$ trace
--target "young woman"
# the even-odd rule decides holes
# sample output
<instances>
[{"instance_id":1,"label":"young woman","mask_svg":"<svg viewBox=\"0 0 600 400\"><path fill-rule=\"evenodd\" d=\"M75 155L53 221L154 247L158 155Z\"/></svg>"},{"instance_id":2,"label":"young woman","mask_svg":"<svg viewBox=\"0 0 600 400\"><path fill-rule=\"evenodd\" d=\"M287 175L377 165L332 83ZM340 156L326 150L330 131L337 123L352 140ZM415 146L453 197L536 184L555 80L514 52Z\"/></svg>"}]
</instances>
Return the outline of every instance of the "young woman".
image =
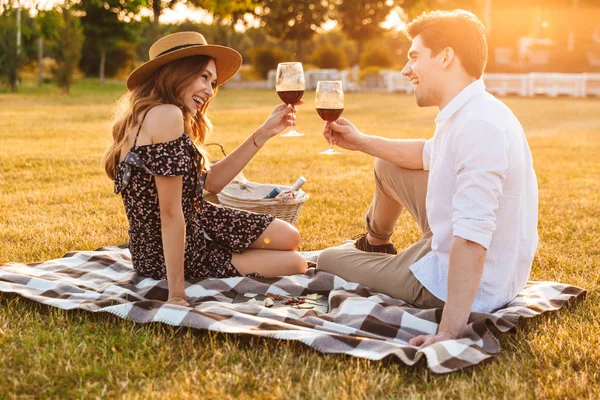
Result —
<instances>
[{"instance_id":1,"label":"young woman","mask_svg":"<svg viewBox=\"0 0 600 400\"><path fill-rule=\"evenodd\" d=\"M150 60L132 72L127 81L128 92L120 101L121 109L113 125L113 142L105 156L105 168L109 177L115 181L115 193L121 193L129 224L130 249L135 270L143 275L158 279L168 279L169 303L187 305L183 279L206 277L227 277L253 274L266 277L303 273L307 267L305 260L296 252L300 239L298 231L288 223L270 216L216 206L203 200L202 189L217 194L233 179L269 139L294 123L291 106L283 105L277 106L263 124L226 158L210 166L201 145L211 128L206 112L220 85L232 77L241 65L241 55L231 48L207 44L203 36L195 32L184 32L165 36L150 47Z\"/></svg>"}]
</instances>

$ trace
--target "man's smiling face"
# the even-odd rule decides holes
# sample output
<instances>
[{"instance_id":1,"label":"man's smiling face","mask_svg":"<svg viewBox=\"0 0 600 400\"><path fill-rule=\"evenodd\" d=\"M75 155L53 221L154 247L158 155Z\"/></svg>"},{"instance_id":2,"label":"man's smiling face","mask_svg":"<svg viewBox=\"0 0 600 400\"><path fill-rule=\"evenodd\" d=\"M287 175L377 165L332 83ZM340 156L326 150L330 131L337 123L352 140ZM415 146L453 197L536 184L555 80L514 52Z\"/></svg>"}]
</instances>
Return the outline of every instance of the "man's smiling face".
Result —
<instances>
[{"instance_id":1,"label":"man's smiling face","mask_svg":"<svg viewBox=\"0 0 600 400\"><path fill-rule=\"evenodd\" d=\"M444 72L442 51L435 56L432 56L432 50L424 45L421 35L417 35L413 40L408 53L408 61L402 71L403 75L409 78L414 86L414 92L417 103L419 107L435 106L439 104L441 96L440 93L440 85L444 82L440 78Z\"/></svg>"}]
</instances>

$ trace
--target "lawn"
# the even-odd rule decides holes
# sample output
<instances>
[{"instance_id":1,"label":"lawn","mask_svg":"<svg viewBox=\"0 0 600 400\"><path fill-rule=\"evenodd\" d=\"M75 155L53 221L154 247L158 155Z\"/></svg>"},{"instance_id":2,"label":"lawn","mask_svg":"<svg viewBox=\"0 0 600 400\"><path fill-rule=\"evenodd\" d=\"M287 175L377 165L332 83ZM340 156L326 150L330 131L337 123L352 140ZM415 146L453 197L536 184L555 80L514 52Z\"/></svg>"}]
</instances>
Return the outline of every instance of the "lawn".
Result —
<instances>
[{"instance_id":1,"label":"lawn","mask_svg":"<svg viewBox=\"0 0 600 400\"><path fill-rule=\"evenodd\" d=\"M532 150L540 188L540 243L532 271L531 279L558 281L588 288L588 299L558 313L531 320L518 333L501 335L501 356L473 368L445 376L435 376L424 367L408 368L393 360L377 362L337 355L322 355L298 343L235 336L155 324L139 325L110 315L54 309L13 295L0 294L0 398L335 398L598 398L600 394L600 177L600 100L592 99L504 98L523 124ZM68 97L51 87L37 89L27 81L19 94L0 93L0 263L38 261L60 257L69 250L90 249L127 242L127 223L120 197L113 194L112 183L104 174L100 159L110 140L111 113L116 100L125 91L122 83L112 81L102 86L87 80L78 81ZM303 238L302 251L325 248L363 231L362 218L373 193L371 157L346 151L340 156L318 156L327 146L320 133L322 124L314 109L314 93L308 92L298 115L298 129L307 135L302 138L273 138L244 170L250 180L292 185L301 174L308 180L304 188L311 196L302 211L297 226ZM419 109L410 95L347 93L345 114L363 131L387 137L430 137L434 130L435 109ZM223 89L216 98L210 116L216 128L209 141L219 141L229 152L257 128L279 100L274 92ZM406 214L399 221L392 241L398 247L408 246L420 236L416 225Z\"/></svg>"}]
</instances>

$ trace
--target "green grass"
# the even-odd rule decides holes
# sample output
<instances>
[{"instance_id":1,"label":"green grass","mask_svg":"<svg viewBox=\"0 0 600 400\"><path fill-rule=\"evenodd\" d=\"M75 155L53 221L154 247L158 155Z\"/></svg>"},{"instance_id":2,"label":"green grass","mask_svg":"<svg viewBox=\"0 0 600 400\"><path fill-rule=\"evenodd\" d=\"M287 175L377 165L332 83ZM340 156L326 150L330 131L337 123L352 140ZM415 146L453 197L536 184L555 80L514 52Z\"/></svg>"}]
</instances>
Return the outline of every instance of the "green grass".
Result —
<instances>
[{"instance_id":1,"label":"green grass","mask_svg":"<svg viewBox=\"0 0 600 400\"><path fill-rule=\"evenodd\" d=\"M49 308L16 296L0 294L0 398L336 398L598 398L600 383L600 271L600 100L589 99L506 98L506 102L525 126L533 154L540 190L540 243L532 271L532 279L560 281L589 289L587 300L555 314L535 319L518 333L501 335L502 352L496 360L447 376L435 376L422 366L410 369L393 360L377 362L336 355L323 355L296 343L173 328L162 324L140 325L111 316ZM78 81L68 97L50 86L38 89L26 81L20 94L0 94L0 262L31 262L60 257L67 251L127 242L127 224L120 197L113 195L111 182L104 176L100 158L108 144L111 109L125 87L116 81L100 86L89 80ZM250 180L290 184L303 174L308 180L304 188L312 196L303 209L298 225L303 239L303 251L332 246L362 230L362 216L372 196L372 158L350 151L332 158L316 154L327 147L319 133L322 125L314 109L314 94L309 92L298 114L298 129L307 134L304 138L274 138L244 170ZM431 137L434 127L435 109L418 109L412 96L348 93L345 114L363 131L388 137ZM217 129L209 140L219 141L230 151L257 127L278 102L275 92L225 90L220 91L210 115ZM408 216L400 218L393 240L397 247L407 246L419 237L418 227Z\"/></svg>"}]
</instances>

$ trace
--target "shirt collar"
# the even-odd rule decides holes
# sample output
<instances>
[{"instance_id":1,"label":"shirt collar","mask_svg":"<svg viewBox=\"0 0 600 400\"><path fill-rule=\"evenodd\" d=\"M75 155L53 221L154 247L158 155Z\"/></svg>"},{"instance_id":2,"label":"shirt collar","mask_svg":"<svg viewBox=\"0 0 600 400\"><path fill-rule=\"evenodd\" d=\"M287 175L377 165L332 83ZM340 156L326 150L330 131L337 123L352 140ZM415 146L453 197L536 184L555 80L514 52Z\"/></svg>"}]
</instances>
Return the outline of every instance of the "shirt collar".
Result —
<instances>
[{"instance_id":1,"label":"shirt collar","mask_svg":"<svg viewBox=\"0 0 600 400\"><path fill-rule=\"evenodd\" d=\"M438 114L435 120L436 124L437 123L448 120L450 118L461 108L466 104L468 100L472 98L472 97L485 91L485 87L484 83L482 79L478 79L468 85L451 100Z\"/></svg>"}]
</instances>

